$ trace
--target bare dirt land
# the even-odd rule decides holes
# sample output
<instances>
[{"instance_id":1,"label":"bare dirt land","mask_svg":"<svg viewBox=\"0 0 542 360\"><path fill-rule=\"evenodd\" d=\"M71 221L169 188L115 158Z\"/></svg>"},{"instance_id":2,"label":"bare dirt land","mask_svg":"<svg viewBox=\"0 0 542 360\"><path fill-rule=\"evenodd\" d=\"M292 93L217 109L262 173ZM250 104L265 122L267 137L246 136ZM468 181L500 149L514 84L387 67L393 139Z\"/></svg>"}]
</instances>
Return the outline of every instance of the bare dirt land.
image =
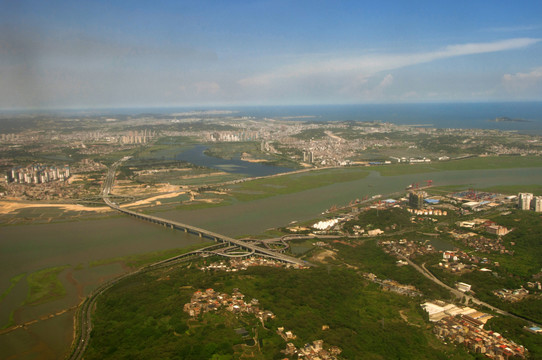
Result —
<instances>
[{"instance_id":1,"label":"bare dirt land","mask_svg":"<svg viewBox=\"0 0 542 360\"><path fill-rule=\"evenodd\" d=\"M181 186L173 185L166 183L157 184L153 185L139 184L135 184L130 181L122 180L117 180L111 192L113 195L128 196L140 196L151 195L155 194L176 192L181 191Z\"/></svg>"},{"instance_id":2,"label":"bare dirt land","mask_svg":"<svg viewBox=\"0 0 542 360\"><path fill-rule=\"evenodd\" d=\"M264 163L269 161L270 160L262 159L257 159L253 158L251 154L245 153L243 153L240 159L243 161L254 163Z\"/></svg>"},{"instance_id":3,"label":"bare dirt land","mask_svg":"<svg viewBox=\"0 0 542 360\"><path fill-rule=\"evenodd\" d=\"M311 260L322 263L326 263L326 261L324 261L328 258L335 259L335 257L336 253L334 251L330 250L324 250L314 255Z\"/></svg>"},{"instance_id":4,"label":"bare dirt land","mask_svg":"<svg viewBox=\"0 0 542 360\"><path fill-rule=\"evenodd\" d=\"M160 199L171 198L176 197L178 196L186 193L186 191L173 191L175 192L165 193L167 194L158 195L134 202L133 203L123 204L122 207L128 207L137 206L148 205L152 203L152 202L156 202L156 205L160 205Z\"/></svg>"},{"instance_id":5,"label":"bare dirt land","mask_svg":"<svg viewBox=\"0 0 542 360\"><path fill-rule=\"evenodd\" d=\"M79 211L98 212L98 213L110 211L112 210L106 206L100 207L92 207L76 204L62 204L40 203L26 203L14 201L0 201L0 214L8 214L21 209L34 208L60 208L69 211Z\"/></svg>"}]
</instances>

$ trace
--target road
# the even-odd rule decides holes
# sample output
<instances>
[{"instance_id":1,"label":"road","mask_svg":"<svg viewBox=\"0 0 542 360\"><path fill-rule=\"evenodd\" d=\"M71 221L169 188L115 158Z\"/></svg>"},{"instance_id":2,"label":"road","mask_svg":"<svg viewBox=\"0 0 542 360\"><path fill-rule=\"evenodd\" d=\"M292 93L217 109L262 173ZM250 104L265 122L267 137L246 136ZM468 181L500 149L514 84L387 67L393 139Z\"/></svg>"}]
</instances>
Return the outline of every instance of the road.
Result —
<instances>
[{"instance_id":1,"label":"road","mask_svg":"<svg viewBox=\"0 0 542 360\"><path fill-rule=\"evenodd\" d=\"M427 278L440 286L445 288L458 298L463 298L466 300L466 304L471 303L471 302L477 305L485 307L499 314L516 318L522 320L526 320L533 323L533 325L541 327L541 325L537 324L531 320L526 318L521 317L498 308L480 300L470 295L468 295L456 289L451 287L444 283L440 280L427 269L423 263L422 266L416 264L406 257L398 253L398 256L409 263L412 267L423 275Z\"/></svg>"},{"instance_id":2,"label":"road","mask_svg":"<svg viewBox=\"0 0 542 360\"><path fill-rule=\"evenodd\" d=\"M66 359L71 360L78 360L82 359L85 351L89 342L92 329L92 321L91 317L98 298L101 295L113 286L120 281L136 274L142 273L157 269L165 266L169 266L177 262L188 260L193 257L200 257L199 251L195 251L184 254L146 266L135 271L118 277L101 285L90 294L82 303L76 315L76 322L75 326L79 331L78 336L75 336L70 353Z\"/></svg>"},{"instance_id":3,"label":"road","mask_svg":"<svg viewBox=\"0 0 542 360\"><path fill-rule=\"evenodd\" d=\"M169 227L173 229L177 229L197 235L201 237L205 237L217 242L222 242L237 246L250 252L254 253L281 261L301 266L305 266L310 265L304 261L291 256L275 252L275 251L223 235L189 225L155 216L139 213L122 207L112 201L109 197L109 195L114 184L116 170L120 163L130 158L126 157L112 165L106 177L102 194L105 203L113 209L136 218Z\"/></svg>"}]
</instances>

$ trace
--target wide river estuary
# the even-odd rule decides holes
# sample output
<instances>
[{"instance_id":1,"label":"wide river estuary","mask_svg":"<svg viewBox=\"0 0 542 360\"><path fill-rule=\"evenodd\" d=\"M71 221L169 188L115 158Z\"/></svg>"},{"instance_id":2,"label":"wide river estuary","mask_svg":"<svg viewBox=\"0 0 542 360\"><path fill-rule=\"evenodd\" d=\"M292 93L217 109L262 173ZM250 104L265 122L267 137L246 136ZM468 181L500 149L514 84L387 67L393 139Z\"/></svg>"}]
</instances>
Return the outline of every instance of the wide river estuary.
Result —
<instances>
[{"instance_id":1,"label":"wide river estuary","mask_svg":"<svg viewBox=\"0 0 542 360\"><path fill-rule=\"evenodd\" d=\"M8 295L0 301L0 326L4 326L12 315L16 323L29 321L76 306L84 295L102 281L125 271L118 262L107 263L99 266L90 266L91 262L160 250L180 248L202 242L200 238L119 215L113 214L102 219L87 220L46 224L4 226L0 228L0 291L5 291L9 287L10 279L17 275L51 267L66 266L59 276L67 292L64 298L39 305L22 305L29 290L26 281L19 281ZM432 179L435 186L452 185L464 185L481 188L499 185L525 185L542 183L542 167L520 169L445 171L420 174L384 177L373 171L364 179L338 183L318 188L246 202L238 202L231 205L198 209L161 212L157 215L232 236L260 234L267 229L286 225L294 220L301 221L313 219L335 204L344 205L357 198L401 191L409 184ZM70 346L73 328L72 318L75 311L71 310L49 320L43 320L25 329L19 329L0 336L0 359L61 359Z\"/></svg>"}]
</instances>

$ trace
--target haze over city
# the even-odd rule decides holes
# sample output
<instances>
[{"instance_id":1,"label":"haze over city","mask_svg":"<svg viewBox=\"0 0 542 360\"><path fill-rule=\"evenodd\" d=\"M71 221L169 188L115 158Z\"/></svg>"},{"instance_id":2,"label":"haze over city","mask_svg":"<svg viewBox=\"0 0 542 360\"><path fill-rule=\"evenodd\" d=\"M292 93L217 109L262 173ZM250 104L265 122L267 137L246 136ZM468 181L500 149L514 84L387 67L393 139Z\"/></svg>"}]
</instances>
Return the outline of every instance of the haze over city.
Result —
<instances>
[{"instance_id":1,"label":"haze over city","mask_svg":"<svg viewBox=\"0 0 542 360\"><path fill-rule=\"evenodd\" d=\"M197 1L180 0L0 1L0 359L79 360L130 359L273 359L334 360L357 359L467 360L542 359L542 16L542 1L259 0Z\"/></svg>"},{"instance_id":2,"label":"haze over city","mask_svg":"<svg viewBox=\"0 0 542 360\"><path fill-rule=\"evenodd\" d=\"M431 102L542 101L542 3L535 1L508 2L466 1L443 2L427 1L404 2L395 0L382 2L356 1L196 1L116 1L57 1L53 3L36 1L3 2L0 20L0 109L14 109L253 105Z\"/></svg>"}]
</instances>

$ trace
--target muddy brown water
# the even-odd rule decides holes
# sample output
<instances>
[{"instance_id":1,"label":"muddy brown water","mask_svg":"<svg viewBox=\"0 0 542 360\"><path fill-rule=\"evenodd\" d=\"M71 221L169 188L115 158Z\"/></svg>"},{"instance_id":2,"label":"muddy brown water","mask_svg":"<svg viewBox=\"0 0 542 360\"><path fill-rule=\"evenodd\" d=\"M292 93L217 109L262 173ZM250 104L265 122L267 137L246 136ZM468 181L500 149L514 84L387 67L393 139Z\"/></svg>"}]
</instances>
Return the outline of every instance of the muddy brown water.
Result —
<instances>
[{"instance_id":1,"label":"muddy brown water","mask_svg":"<svg viewBox=\"0 0 542 360\"><path fill-rule=\"evenodd\" d=\"M82 295L87 294L102 281L122 273L125 269L118 263L89 268L89 262L162 250L186 247L203 242L201 238L126 217L116 215L109 218L45 224L4 226L0 228L0 291L7 289L13 276L56 266L71 265L58 276L67 291L66 297L36 306L21 306L25 300L28 290L25 277L0 303L0 326L6 324L13 308L16 322L32 320L77 305ZM363 179L335 184L319 188L247 202L239 202L230 206L206 208L187 211L180 210L156 213L157 215L232 236L261 233L270 228L287 225L292 220L303 221L313 219L335 204L344 205L357 198L401 191L406 185L432 178L435 186L465 184L475 187L486 187L498 185L542 184L542 168L527 169L446 171L432 173L384 177L375 172ZM73 310L61 315L0 336L0 359L61 359L70 346L73 328Z\"/></svg>"}]
</instances>

